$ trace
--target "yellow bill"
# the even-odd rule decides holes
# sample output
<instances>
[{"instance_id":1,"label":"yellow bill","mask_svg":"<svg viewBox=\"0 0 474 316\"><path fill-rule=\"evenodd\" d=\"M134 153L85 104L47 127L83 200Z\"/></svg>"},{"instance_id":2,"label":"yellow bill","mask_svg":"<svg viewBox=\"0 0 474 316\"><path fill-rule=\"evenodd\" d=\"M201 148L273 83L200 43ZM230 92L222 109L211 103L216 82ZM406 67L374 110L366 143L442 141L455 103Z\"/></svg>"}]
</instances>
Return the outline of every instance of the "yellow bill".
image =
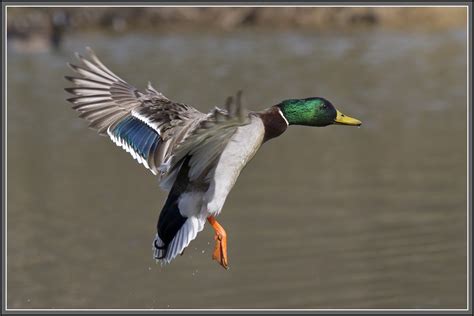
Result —
<instances>
[{"instance_id":1,"label":"yellow bill","mask_svg":"<svg viewBox=\"0 0 474 316\"><path fill-rule=\"evenodd\" d=\"M359 126L361 125L361 121L358 120L354 118L352 118L341 113L340 111L336 110L337 111L337 115L334 121L334 124L342 125Z\"/></svg>"}]
</instances>

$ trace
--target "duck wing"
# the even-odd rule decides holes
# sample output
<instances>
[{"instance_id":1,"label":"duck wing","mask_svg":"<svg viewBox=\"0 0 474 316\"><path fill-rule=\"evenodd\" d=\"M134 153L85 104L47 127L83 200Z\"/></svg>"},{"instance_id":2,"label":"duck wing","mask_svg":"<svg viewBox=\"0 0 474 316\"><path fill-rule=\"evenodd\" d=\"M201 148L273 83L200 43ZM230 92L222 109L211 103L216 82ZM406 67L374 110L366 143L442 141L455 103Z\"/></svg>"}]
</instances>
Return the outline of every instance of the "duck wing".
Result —
<instances>
[{"instance_id":1,"label":"duck wing","mask_svg":"<svg viewBox=\"0 0 474 316\"><path fill-rule=\"evenodd\" d=\"M73 104L73 108L81 113L80 117L90 122L89 126L97 131L100 135L109 136L114 142L132 155L132 157L156 175L164 157L164 149L168 146L168 141L176 131L185 128L194 121L207 116L190 106L172 101L152 87L150 83L145 91L141 92L115 74L104 65L90 48L88 48L89 60L76 53L76 56L83 65L80 66L69 64L78 76L66 76L65 78L75 84L75 87L65 88L67 92L71 93L75 96L67 100ZM155 110L154 116L148 117L139 113L148 113Z\"/></svg>"},{"instance_id":2,"label":"duck wing","mask_svg":"<svg viewBox=\"0 0 474 316\"><path fill-rule=\"evenodd\" d=\"M162 188L170 188L186 156L192 156L189 161L190 168L189 175L190 179L196 179L210 169L237 128L248 121L248 115L244 115L240 102L233 103L230 97L226 105L226 109L216 108L206 115L191 106L170 100L149 84L143 93L122 79L106 67L89 47L89 60L76 53L82 66L68 64L78 76L65 76L76 86L64 89L75 96L67 100L73 104L73 108L81 113L80 117L90 122L89 126L97 131L100 135L109 136L113 142L131 154L133 158L142 164L154 174L162 176Z\"/></svg>"}]
</instances>

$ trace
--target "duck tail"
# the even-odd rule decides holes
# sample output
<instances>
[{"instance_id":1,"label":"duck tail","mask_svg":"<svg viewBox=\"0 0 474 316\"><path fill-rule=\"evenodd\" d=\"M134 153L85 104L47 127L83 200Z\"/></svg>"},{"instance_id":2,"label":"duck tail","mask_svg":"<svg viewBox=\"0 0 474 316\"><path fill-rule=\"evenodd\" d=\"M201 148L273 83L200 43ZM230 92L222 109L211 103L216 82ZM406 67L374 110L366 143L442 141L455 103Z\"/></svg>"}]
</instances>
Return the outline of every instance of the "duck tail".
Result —
<instances>
[{"instance_id":1,"label":"duck tail","mask_svg":"<svg viewBox=\"0 0 474 316\"><path fill-rule=\"evenodd\" d=\"M167 251L167 246L160 238L157 232L153 241L152 247L154 255L154 258L158 261L162 260L165 258Z\"/></svg>"},{"instance_id":2,"label":"duck tail","mask_svg":"<svg viewBox=\"0 0 474 316\"><path fill-rule=\"evenodd\" d=\"M158 262L162 263L169 263L178 255L183 253L184 249L188 246L191 241L195 239L198 233L203 230L206 221L206 217L199 217L193 216L186 219L184 223L175 235L169 244L166 244L160 237L157 232L152 245L154 257Z\"/></svg>"},{"instance_id":3,"label":"duck tail","mask_svg":"<svg viewBox=\"0 0 474 316\"><path fill-rule=\"evenodd\" d=\"M199 201L202 199L201 194L194 194L191 192L184 192L183 183L187 183L189 169L188 164L190 157L187 157L183 163L184 169L181 167L176 179L164 205L160 213L157 225L157 233L153 242L153 249L155 259L164 263L168 263L175 258L178 254L182 254L183 251L204 227L207 218L200 212L194 212L201 209Z\"/></svg>"}]
</instances>

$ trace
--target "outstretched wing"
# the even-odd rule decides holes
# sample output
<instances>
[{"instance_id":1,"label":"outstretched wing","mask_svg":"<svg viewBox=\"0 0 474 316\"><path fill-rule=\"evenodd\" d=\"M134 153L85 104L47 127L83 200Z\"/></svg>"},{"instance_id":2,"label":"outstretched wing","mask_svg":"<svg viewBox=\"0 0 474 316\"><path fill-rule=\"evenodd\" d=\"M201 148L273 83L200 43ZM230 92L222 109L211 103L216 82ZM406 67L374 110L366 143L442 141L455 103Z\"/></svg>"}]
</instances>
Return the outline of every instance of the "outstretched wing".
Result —
<instances>
[{"instance_id":1,"label":"outstretched wing","mask_svg":"<svg viewBox=\"0 0 474 316\"><path fill-rule=\"evenodd\" d=\"M235 104L230 97L226 104L226 110L217 107L207 114L203 113L188 105L172 101L156 90L149 84L143 93L139 91L111 71L100 61L89 47L90 60L76 54L83 66L69 65L79 76L75 77L65 76L76 86L64 89L75 96L67 100L74 104L73 108L81 113L80 117L90 122L89 126L97 130L99 134L109 136L115 143L131 154L133 158L150 170L153 174L162 176L162 187L169 190L185 158L190 155L188 179L194 180L200 177L208 177L213 166L237 128L249 122L249 117L241 106L239 92Z\"/></svg>"},{"instance_id":2,"label":"outstretched wing","mask_svg":"<svg viewBox=\"0 0 474 316\"><path fill-rule=\"evenodd\" d=\"M97 130L99 134L109 136L118 146L122 147L154 174L158 174L158 170L164 158L164 153L169 144L169 140L176 130L183 130L194 121L198 121L206 117L206 115L187 105L171 101L149 84L143 93L139 91L111 71L100 61L92 50L88 48L90 60L87 59L76 53L78 59L82 62L82 66L68 64L79 76L66 76L65 78L75 84L75 87L64 89L75 96L67 100L74 104L73 108L81 113L80 117L90 122L90 127ZM151 111L155 114L150 118L139 113L148 113Z\"/></svg>"}]
</instances>

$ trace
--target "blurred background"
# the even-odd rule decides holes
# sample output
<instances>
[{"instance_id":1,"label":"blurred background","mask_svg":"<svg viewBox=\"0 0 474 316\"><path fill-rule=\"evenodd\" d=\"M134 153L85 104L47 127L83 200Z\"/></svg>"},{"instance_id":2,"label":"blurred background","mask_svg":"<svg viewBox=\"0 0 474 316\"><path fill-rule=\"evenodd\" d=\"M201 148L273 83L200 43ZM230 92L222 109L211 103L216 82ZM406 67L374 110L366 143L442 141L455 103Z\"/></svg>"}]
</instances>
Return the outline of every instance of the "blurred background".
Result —
<instances>
[{"instance_id":1,"label":"blurred background","mask_svg":"<svg viewBox=\"0 0 474 316\"><path fill-rule=\"evenodd\" d=\"M7 82L8 244L8 308L312 308L466 308L467 186L467 29L465 8L374 8L364 7L302 8L33 8L8 8ZM107 66L130 83L143 90L148 80L168 97L205 111L224 103L225 98L243 88L245 106L257 111L286 99L322 96L332 101L341 111L364 122L361 128L334 126L323 128L291 127L284 135L265 144L242 173L219 218L229 236L230 269L226 271L211 260L213 231L208 226L171 265L161 266L152 259L152 244L157 218L165 198L154 176L108 139L97 135L69 106L64 88L70 85L62 76L72 74L65 62L74 61L74 51L85 53L85 46L91 46Z\"/></svg>"}]
</instances>

